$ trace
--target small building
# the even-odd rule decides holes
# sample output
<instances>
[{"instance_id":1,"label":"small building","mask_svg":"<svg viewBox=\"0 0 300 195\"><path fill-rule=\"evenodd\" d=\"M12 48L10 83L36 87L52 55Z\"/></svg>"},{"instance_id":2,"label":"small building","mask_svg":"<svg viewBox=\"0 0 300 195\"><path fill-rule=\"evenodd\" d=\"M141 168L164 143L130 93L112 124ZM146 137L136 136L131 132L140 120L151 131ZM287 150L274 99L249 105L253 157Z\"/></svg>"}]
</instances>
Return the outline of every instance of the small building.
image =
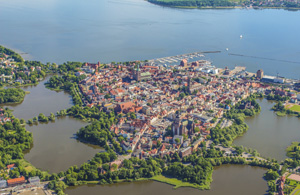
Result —
<instances>
[{"instance_id":1,"label":"small building","mask_svg":"<svg viewBox=\"0 0 300 195\"><path fill-rule=\"evenodd\" d=\"M219 69L215 68L212 70L213 75L214 74L219 74Z\"/></svg>"},{"instance_id":2,"label":"small building","mask_svg":"<svg viewBox=\"0 0 300 195\"><path fill-rule=\"evenodd\" d=\"M285 81L285 79L283 78L278 77L274 79L275 84L276 83L280 83L283 84Z\"/></svg>"},{"instance_id":3,"label":"small building","mask_svg":"<svg viewBox=\"0 0 300 195\"><path fill-rule=\"evenodd\" d=\"M0 180L0 188L6 188L7 186L7 181L5 180Z\"/></svg>"},{"instance_id":4,"label":"small building","mask_svg":"<svg viewBox=\"0 0 300 195\"><path fill-rule=\"evenodd\" d=\"M15 167L15 164L9 164L11 165L7 165L7 169L11 169Z\"/></svg>"},{"instance_id":5,"label":"small building","mask_svg":"<svg viewBox=\"0 0 300 195\"><path fill-rule=\"evenodd\" d=\"M122 141L124 142L121 144L122 148L126 151L131 150L133 149L129 142Z\"/></svg>"},{"instance_id":6,"label":"small building","mask_svg":"<svg viewBox=\"0 0 300 195\"><path fill-rule=\"evenodd\" d=\"M188 147L186 148L182 150L181 150L179 154L182 159L184 157L192 154L192 148L190 147Z\"/></svg>"},{"instance_id":7,"label":"small building","mask_svg":"<svg viewBox=\"0 0 300 195\"><path fill-rule=\"evenodd\" d=\"M247 109L251 109L252 105L251 106L251 101L247 101L249 102L244 102L240 104L239 109L244 109L242 110Z\"/></svg>"},{"instance_id":8,"label":"small building","mask_svg":"<svg viewBox=\"0 0 300 195\"><path fill-rule=\"evenodd\" d=\"M193 151L196 151L199 146L203 141L204 140L202 137L200 138L192 144Z\"/></svg>"},{"instance_id":9,"label":"small building","mask_svg":"<svg viewBox=\"0 0 300 195\"><path fill-rule=\"evenodd\" d=\"M14 186L26 183L25 177L23 176L19 178L11 179L7 180L7 185L10 186Z\"/></svg>"},{"instance_id":10,"label":"small building","mask_svg":"<svg viewBox=\"0 0 300 195\"><path fill-rule=\"evenodd\" d=\"M142 112L146 115L150 115L150 109L151 111L150 107L146 106L143 106L142 108Z\"/></svg>"},{"instance_id":11,"label":"small building","mask_svg":"<svg viewBox=\"0 0 300 195\"><path fill-rule=\"evenodd\" d=\"M179 139L179 143L177 144L182 144L183 143L183 139L184 137L180 135L175 135L173 138L173 143L176 143L176 141L174 140Z\"/></svg>"},{"instance_id":12,"label":"small building","mask_svg":"<svg viewBox=\"0 0 300 195\"><path fill-rule=\"evenodd\" d=\"M196 113L192 115L197 119L200 120L204 123L208 123L214 118L212 117L207 116L205 115L201 115Z\"/></svg>"},{"instance_id":13,"label":"small building","mask_svg":"<svg viewBox=\"0 0 300 195\"><path fill-rule=\"evenodd\" d=\"M275 77L273 76L262 76L264 77L260 80L263 82L274 82Z\"/></svg>"},{"instance_id":14,"label":"small building","mask_svg":"<svg viewBox=\"0 0 300 195\"><path fill-rule=\"evenodd\" d=\"M40 178L37 176L33 177L30 177L28 180L30 184L39 185L40 183Z\"/></svg>"}]
</instances>

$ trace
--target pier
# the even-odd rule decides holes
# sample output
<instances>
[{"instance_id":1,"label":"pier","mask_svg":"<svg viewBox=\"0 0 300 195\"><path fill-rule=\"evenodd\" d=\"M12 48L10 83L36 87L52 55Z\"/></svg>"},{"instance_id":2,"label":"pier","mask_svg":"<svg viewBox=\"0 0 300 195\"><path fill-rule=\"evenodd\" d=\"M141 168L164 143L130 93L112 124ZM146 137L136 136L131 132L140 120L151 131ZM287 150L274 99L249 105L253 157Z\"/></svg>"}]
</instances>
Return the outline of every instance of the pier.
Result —
<instances>
[{"instance_id":1,"label":"pier","mask_svg":"<svg viewBox=\"0 0 300 195\"><path fill-rule=\"evenodd\" d=\"M160 58L153 59L148 61L151 65L160 66L166 66L170 65L174 63L177 63L184 59L188 59L199 58L205 57L204 54L209 53L219 53L222 51L204 51L202 52L196 52L184 54L172 56Z\"/></svg>"}]
</instances>

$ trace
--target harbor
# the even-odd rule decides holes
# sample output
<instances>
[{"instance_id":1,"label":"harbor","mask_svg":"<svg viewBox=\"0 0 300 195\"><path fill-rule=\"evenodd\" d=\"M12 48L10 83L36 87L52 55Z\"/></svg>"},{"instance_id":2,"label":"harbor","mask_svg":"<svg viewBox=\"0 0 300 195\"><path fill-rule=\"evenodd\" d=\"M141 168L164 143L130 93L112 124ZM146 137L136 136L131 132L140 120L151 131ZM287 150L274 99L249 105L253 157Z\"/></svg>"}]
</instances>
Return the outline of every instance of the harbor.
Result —
<instances>
[{"instance_id":1,"label":"harbor","mask_svg":"<svg viewBox=\"0 0 300 195\"><path fill-rule=\"evenodd\" d=\"M171 69L169 68L181 69L182 63L185 59L189 67L194 67L194 71L200 71L209 74L217 75L221 75L224 77L231 77L235 78L242 77L248 77L255 76L257 72L249 72L246 66L235 65L231 70L226 65L222 64L218 64L218 66L212 65L212 62L205 54L221 53L221 51L203 51L199 52L195 52L159 58L151 59L143 63L145 65L155 66L157 67ZM276 76L268 75L264 75L261 82L272 83L278 83L283 84L288 86L295 83L299 82L299 79L286 78L282 76L281 77L278 71ZM293 63L300 63L300 62L282 60L265 58L260 57L243 55L239 54L228 53L228 55L237 56L256 58L268 60L279 61ZM196 69L195 63L200 65ZM220 68L225 67L226 68Z\"/></svg>"},{"instance_id":2,"label":"harbor","mask_svg":"<svg viewBox=\"0 0 300 195\"><path fill-rule=\"evenodd\" d=\"M203 54L210 53L219 53L222 51L205 51L201 52L195 52L191 53L183 54L172 56L167 57L159 58L148 60L148 63L153 66L162 66L166 67L175 65L179 63L184 59L188 60L192 59L194 61L204 59L205 55Z\"/></svg>"}]
</instances>

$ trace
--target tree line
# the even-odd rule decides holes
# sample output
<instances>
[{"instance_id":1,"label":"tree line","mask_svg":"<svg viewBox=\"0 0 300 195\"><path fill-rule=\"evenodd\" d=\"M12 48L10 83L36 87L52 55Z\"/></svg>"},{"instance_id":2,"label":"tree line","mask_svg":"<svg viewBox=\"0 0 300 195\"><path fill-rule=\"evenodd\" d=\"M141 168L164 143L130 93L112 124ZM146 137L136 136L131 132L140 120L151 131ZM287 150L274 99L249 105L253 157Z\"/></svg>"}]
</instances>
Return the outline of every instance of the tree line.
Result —
<instances>
[{"instance_id":1,"label":"tree line","mask_svg":"<svg viewBox=\"0 0 300 195\"><path fill-rule=\"evenodd\" d=\"M164 6L177 7L200 7L198 8L205 7L229 7L234 6L237 4L228 0L147 0L151 3L160 5Z\"/></svg>"},{"instance_id":2,"label":"tree line","mask_svg":"<svg viewBox=\"0 0 300 195\"><path fill-rule=\"evenodd\" d=\"M3 58L3 54L4 54L8 55L12 58L17 62L23 62L23 58L21 57L22 56L12 50L4 47L0 45L0 57L2 56Z\"/></svg>"},{"instance_id":3,"label":"tree line","mask_svg":"<svg viewBox=\"0 0 300 195\"><path fill-rule=\"evenodd\" d=\"M0 103L18 103L22 101L24 101L23 100L25 96L25 91L19 88L10 88L6 89L0 89Z\"/></svg>"},{"instance_id":4,"label":"tree line","mask_svg":"<svg viewBox=\"0 0 300 195\"><path fill-rule=\"evenodd\" d=\"M79 90L78 85L79 81L80 81L85 78L85 75L82 75L78 77L74 76L76 75L69 74L65 74L62 76L55 75L51 77L47 83L45 83L46 87L56 90L64 90L70 93L72 97L73 103L76 105L82 105L82 96Z\"/></svg>"}]
</instances>

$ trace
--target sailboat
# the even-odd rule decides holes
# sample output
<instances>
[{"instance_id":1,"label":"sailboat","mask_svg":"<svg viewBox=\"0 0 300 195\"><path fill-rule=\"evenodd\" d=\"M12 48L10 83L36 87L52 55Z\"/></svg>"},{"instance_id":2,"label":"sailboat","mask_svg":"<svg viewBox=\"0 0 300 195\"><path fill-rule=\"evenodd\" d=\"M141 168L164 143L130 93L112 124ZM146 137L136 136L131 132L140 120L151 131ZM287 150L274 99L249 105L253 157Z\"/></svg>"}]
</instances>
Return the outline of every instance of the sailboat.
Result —
<instances>
[{"instance_id":1,"label":"sailboat","mask_svg":"<svg viewBox=\"0 0 300 195\"><path fill-rule=\"evenodd\" d=\"M240 36L241 40L243 37L241 34Z\"/></svg>"}]
</instances>

